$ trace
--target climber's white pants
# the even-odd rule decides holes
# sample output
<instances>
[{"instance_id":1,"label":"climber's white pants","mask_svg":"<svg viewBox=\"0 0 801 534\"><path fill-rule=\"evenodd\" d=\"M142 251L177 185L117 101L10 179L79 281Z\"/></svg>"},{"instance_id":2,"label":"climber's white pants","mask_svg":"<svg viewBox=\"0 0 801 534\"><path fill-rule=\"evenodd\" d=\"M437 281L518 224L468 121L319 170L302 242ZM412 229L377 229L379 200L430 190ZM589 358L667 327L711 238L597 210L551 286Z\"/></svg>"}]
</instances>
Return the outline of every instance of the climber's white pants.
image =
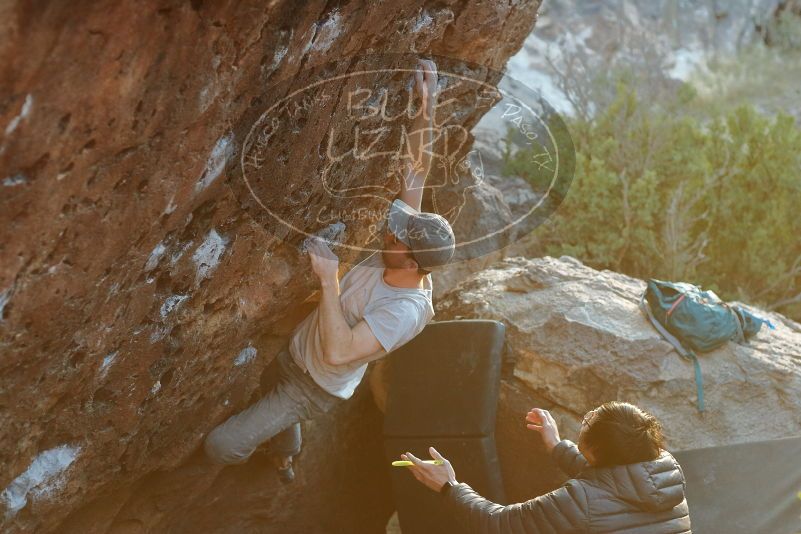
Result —
<instances>
[{"instance_id":1,"label":"climber's white pants","mask_svg":"<svg viewBox=\"0 0 801 534\"><path fill-rule=\"evenodd\" d=\"M303 370L293 360L286 346L270 365L278 365L277 380L272 390L261 399L243 411L234 415L211 431L205 440L204 447L207 455L217 463L234 464L245 462L261 443L271 439L271 451L286 456L294 456L300 452L301 440L300 422L325 412L344 400L325 391Z\"/></svg>"}]
</instances>

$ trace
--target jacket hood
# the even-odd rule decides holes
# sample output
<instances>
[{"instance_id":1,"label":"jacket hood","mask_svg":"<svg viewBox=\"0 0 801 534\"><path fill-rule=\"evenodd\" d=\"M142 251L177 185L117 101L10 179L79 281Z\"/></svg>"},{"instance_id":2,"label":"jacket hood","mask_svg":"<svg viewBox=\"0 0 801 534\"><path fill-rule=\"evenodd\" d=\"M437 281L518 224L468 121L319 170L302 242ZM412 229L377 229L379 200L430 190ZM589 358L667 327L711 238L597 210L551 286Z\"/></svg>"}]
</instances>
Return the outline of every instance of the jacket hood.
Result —
<instances>
[{"instance_id":1,"label":"jacket hood","mask_svg":"<svg viewBox=\"0 0 801 534\"><path fill-rule=\"evenodd\" d=\"M651 461L610 467L588 468L582 474L582 478L592 478L611 492L619 499L647 512L657 512L671 509L681 503L685 497L685 480L680 466L673 456L667 451L662 451L660 457Z\"/></svg>"}]
</instances>

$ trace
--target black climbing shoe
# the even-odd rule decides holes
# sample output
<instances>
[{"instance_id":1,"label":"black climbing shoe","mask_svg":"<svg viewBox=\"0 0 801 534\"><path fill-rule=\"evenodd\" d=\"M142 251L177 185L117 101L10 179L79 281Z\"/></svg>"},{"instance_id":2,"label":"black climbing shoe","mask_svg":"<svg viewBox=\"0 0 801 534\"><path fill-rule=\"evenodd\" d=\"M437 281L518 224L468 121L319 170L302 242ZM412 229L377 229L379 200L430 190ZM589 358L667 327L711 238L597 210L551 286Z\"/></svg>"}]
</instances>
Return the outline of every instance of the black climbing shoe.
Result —
<instances>
[{"instance_id":1,"label":"black climbing shoe","mask_svg":"<svg viewBox=\"0 0 801 534\"><path fill-rule=\"evenodd\" d=\"M290 484L294 481L295 475L292 462L290 461L286 467L280 467L276 469L279 477L282 483L286 484Z\"/></svg>"}]
</instances>

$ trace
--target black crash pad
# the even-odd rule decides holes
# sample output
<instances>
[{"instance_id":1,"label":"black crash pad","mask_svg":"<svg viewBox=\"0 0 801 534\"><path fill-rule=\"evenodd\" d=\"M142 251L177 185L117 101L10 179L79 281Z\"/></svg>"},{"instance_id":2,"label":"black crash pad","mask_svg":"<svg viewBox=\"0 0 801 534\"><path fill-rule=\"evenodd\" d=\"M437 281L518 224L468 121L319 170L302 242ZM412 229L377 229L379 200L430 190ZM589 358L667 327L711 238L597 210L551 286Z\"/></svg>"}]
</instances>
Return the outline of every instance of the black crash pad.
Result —
<instances>
[{"instance_id":1,"label":"black crash pad","mask_svg":"<svg viewBox=\"0 0 801 534\"><path fill-rule=\"evenodd\" d=\"M399 459L401 453L409 451L422 459L429 459L428 447L433 446L454 464L460 481L466 482L488 499L498 502L504 502L504 492L494 434L500 379L501 359L505 329L503 324L495 321L463 320L430 323L421 334L389 356L389 386L384 426L385 450L388 462ZM437 494L416 481L406 468L391 468L393 491L401 529L406 534L419 534L459 532L452 518L447 516Z\"/></svg>"},{"instance_id":2,"label":"black crash pad","mask_svg":"<svg viewBox=\"0 0 801 534\"><path fill-rule=\"evenodd\" d=\"M682 468L687 482L687 496L694 534L801 534L801 440L800 436L789 438L681 451L674 454Z\"/></svg>"},{"instance_id":3,"label":"black crash pad","mask_svg":"<svg viewBox=\"0 0 801 534\"><path fill-rule=\"evenodd\" d=\"M501 322L484 320L461 320L429 323L417 337L389 355L390 376L384 428L384 436L489 436L494 434L500 378L501 358L504 340L505 327Z\"/></svg>"}]
</instances>

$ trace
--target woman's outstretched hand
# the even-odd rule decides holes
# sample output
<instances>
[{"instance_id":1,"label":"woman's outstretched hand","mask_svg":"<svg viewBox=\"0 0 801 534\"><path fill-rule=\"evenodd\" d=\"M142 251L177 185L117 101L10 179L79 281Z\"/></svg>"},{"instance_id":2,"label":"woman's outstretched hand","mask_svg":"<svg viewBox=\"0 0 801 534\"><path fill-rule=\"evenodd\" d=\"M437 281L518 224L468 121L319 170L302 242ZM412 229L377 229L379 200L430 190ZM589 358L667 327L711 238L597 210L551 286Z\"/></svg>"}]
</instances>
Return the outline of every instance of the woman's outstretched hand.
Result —
<instances>
[{"instance_id":1,"label":"woman's outstretched hand","mask_svg":"<svg viewBox=\"0 0 801 534\"><path fill-rule=\"evenodd\" d=\"M414 477L423 484L434 491L440 491L447 480L456 485L457 483L454 470L449 461L441 455L434 447L430 447L429 452L433 460L439 460L443 462L441 465L426 464L409 452L401 455L402 460L412 461L413 465L409 467Z\"/></svg>"},{"instance_id":2,"label":"woman's outstretched hand","mask_svg":"<svg viewBox=\"0 0 801 534\"><path fill-rule=\"evenodd\" d=\"M538 431L549 454L555 446L559 443L560 438L556 422L548 411L537 408L533 408L526 414L527 429Z\"/></svg>"}]
</instances>

